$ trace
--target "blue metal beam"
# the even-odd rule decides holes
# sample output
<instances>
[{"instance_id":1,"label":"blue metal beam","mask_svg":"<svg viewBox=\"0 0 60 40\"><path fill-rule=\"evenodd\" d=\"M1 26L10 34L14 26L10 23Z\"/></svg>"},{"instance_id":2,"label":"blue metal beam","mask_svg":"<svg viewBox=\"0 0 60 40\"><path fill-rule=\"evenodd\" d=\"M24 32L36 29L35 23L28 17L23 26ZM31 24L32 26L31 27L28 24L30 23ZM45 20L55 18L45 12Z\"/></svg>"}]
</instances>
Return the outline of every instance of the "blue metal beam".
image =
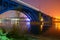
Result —
<instances>
[{"instance_id":1,"label":"blue metal beam","mask_svg":"<svg viewBox=\"0 0 60 40\"><path fill-rule=\"evenodd\" d=\"M44 21L49 21L51 22L47 24L46 22L43 27L43 31L41 32L43 32L49 27L52 25L52 17L49 16L45 14L40 12L41 11L34 10L34 9L22 4L20 4L10 0L0 0L0 14L1 14L7 11L12 10L17 10L23 12L26 16L27 14L28 19L29 17L31 21L32 22L36 21L34 22L40 22L39 17L39 12L41 15L42 18L43 16ZM34 33L33 31L35 31L38 33L39 33L40 27L39 29L39 25L31 25L32 29L31 30L33 30L32 32ZM35 29L36 27L36 30L34 30L33 29ZM46 25L45 26L45 24L46 24ZM48 25L50 26L47 26Z\"/></svg>"},{"instance_id":2,"label":"blue metal beam","mask_svg":"<svg viewBox=\"0 0 60 40\"><path fill-rule=\"evenodd\" d=\"M2 0L1 2L0 0L1 5L0 3L0 14L1 14L7 11L12 10L13 10L24 11L27 16L29 15L31 17L29 18L35 21L40 21L36 19L40 16L38 16L39 14L39 12L38 11L28 7L28 6L16 3L16 2L8 0ZM18 10L18 9L19 9L20 10Z\"/></svg>"}]
</instances>

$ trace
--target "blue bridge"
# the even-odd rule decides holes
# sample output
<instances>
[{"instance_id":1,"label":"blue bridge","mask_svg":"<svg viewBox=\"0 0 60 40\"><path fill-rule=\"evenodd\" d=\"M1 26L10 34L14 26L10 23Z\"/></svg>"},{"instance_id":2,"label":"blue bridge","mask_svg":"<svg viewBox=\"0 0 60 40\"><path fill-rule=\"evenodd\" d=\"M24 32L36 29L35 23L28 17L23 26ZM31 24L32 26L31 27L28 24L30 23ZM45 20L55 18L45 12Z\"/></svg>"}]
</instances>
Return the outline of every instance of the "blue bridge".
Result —
<instances>
[{"instance_id":1,"label":"blue bridge","mask_svg":"<svg viewBox=\"0 0 60 40\"><path fill-rule=\"evenodd\" d=\"M21 3L18 3L14 1L8 0L0 0L0 14L2 14L7 11L12 10L16 10L24 13L31 21L32 22L36 22L40 23L40 25L32 25L31 23L31 32L35 34L40 34L44 32L50 27L52 26L52 17L49 16L45 14L40 11L34 9L25 5ZM43 22L48 22L49 20L49 23L44 23L42 32L40 29L41 21L40 19L38 18L43 17L44 21L43 19Z\"/></svg>"}]
</instances>

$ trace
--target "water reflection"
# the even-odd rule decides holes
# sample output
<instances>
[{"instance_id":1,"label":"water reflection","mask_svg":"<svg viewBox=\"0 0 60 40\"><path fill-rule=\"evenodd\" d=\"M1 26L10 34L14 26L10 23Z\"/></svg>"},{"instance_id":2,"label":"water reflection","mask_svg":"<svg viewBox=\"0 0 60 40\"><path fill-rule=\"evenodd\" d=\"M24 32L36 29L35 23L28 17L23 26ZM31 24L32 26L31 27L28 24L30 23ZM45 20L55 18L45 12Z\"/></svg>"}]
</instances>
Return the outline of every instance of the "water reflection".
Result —
<instances>
[{"instance_id":1,"label":"water reflection","mask_svg":"<svg viewBox=\"0 0 60 40\"><path fill-rule=\"evenodd\" d=\"M12 11L8 11L0 15L1 16L0 19L0 27L4 28L6 31L10 31L14 28L19 28L18 29L20 28L19 32L21 29L21 31L25 31L23 30L28 31L30 28L30 19L23 13L18 11L10 10ZM15 27L14 26L15 24Z\"/></svg>"}]
</instances>

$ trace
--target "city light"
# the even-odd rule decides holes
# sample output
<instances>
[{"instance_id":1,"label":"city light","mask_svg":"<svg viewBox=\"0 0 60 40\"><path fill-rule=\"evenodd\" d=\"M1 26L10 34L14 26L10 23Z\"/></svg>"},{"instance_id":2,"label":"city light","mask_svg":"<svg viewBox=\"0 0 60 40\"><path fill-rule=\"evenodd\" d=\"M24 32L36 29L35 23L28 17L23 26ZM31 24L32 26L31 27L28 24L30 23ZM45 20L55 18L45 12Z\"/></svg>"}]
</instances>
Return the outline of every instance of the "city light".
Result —
<instances>
[{"instance_id":1,"label":"city light","mask_svg":"<svg viewBox=\"0 0 60 40\"><path fill-rule=\"evenodd\" d=\"M0 23L3 23L3 20L5 19L0 19Z\"/></svg>"},{"instance_id":2,"label":"city light","mask_svg":"<svg viewBox=\"0 0 60 40\"><path fill-rule=\"evenodd\" d=\"M55 29L60 31L60 19L57 19L57 18L52 21L54 21Z\"/></svg>"},{"instance_id":3,"label":"city light","mask_svg":"<svg viewBox=\"0 0 60 40\"><path fill-rule=\"evenodd\" d=\"M41 21L42 23L40 27L42 32L43 26L44 22L43 24L43 18L41 16Z\"/></svg>"},{"instance_id":4,"label":"city light","mask_svg":"<svg viewBox=\"0 0 60 40\"><path fill-rule=\"evenodd\" d=\"M12 20L21 20L17 18L13 19L15 18L11 19Z\"/></svg>"}]
</instances>

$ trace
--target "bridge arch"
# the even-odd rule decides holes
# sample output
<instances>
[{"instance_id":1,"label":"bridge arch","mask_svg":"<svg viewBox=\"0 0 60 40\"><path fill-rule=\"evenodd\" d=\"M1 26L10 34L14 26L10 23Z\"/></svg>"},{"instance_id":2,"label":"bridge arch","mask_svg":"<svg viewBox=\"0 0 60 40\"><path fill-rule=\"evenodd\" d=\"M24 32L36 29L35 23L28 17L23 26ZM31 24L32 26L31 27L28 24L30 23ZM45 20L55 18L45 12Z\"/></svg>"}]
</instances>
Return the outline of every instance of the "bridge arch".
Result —
<instances>
[{"instance_id":1,"label":"bridge arch","mask_svg":"<svg viewBox=\"0 0 60 40\"><path fill-rule=\"evenodd\" d=\"M1 6L2 9L1 9L0 14L4 13L5 12L9 11L9 10L17 10L17 11L23 12L30 19L31 22L39 22L39 15L38 14L39 14L39 11L33 9L34 9L22 4L18 4L19 3L13 2L13 1L7 1L7 0L3 0L3 4ZM34 32L36 32L36 34L39 33L39 30L40 30L39 27L37 25L33 25L33 26L31 25L31 27L32 29L31 30L33 30L32 32L34 33ZM37 28L35 30L33 30L34 28ZM33 32L33 31L35 31ZM33 27L33 28L32 27Z\"/></svg>"},{"instance_id":2,"label":"bridge arch","mask_svg":"<svg viewBox=\"0 0 60 40\"><path fill-rule=\"evenodd\" d=\"M43 17L44 21L52 21L51 17L32 8L28 7L28 6L22 4L19 4L13 1L10 1L10 0L3 0L3 2L2 1L0 1L1 2L0 7L1 9L0 9L0 14L1 14L7 11L9 11L9 10L17 10L17 11L23 12L31 20L31 22L40 22L40 20L39 20L39 12L43 18ZM34 27L32 29L33 30L32 32L34 33L35 32L36 32L37 35L38 33L42 33L40 32L41 29L40 29L39 25L31 25L31 27ZM48 28L46 25L44 25L44 28L42 32L44 32L46 28L46 27ZM34 28L37 28L35 30L33 30ZM49 24L49 27L51 23ZM33 31L35 31L33 32ZM2 4L3 3L3 4ZM48 19L48 20L47 20ZM47 25L48 25L48 24ZM46 26L46 27L45 26Z\"/></svg>"}]
</instances>

